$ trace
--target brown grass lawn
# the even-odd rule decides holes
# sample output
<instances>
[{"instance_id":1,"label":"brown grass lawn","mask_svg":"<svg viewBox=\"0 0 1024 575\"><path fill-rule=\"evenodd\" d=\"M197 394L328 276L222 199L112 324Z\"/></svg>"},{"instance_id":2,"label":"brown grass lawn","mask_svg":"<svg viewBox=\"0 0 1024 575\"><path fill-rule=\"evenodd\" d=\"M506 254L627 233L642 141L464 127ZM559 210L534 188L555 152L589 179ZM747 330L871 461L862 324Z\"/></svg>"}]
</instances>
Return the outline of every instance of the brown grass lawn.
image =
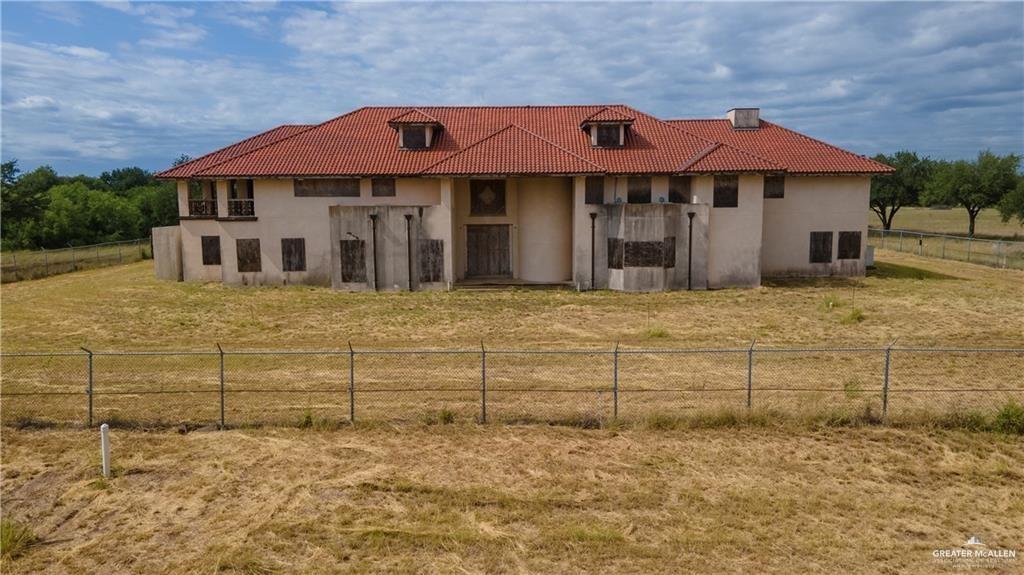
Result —
<instances>
[{"instance_id":1,"label":"brown grass lawn","mask_svg":"<svg viewBox=\"0 0 1024 575\"><path fill-rule=\"evenodd\" d=\"M762 346L811 345L882 345L898 337L901 345L1023 346L1024 337L1024 271L1004 270L880 251L878 269L862 280L829 279L768 282L763 288L643 294L531 290L394 293L345 293L314 287L229 288L222 285L161 282L154 279L151 262L86 271L2 286L0 341L4 350L77 350L80 345L99 350L177 349L210 351L218 341L227 349L339 349L349 341L360 347L445 348L478 348L482 339L490 347L611 348L618 339L626 347L746 346L755 337ZM847 325L841 322L854 306L863 310L864 320Z\"/></svg>"},{"instance_id":2,"label":"brown grass lawn","mask_svg":"<svg viewBox=\"0 0 1024 575\"><path fill-rule=\"evenodd\" d=\"M932 549L956 547L975 534L992 547L1020 549L1024 540L1024 444L1017 438L982 433L864 428L738 427L676 431L643 429L583 430L563 427L454 425L356 428L330 432L276 429L189 433L113 431L114 478L100 480L96 432L3 430L3 515L31 528L42 540L21 557L2 565L4 573L320 573L353 572L493 573L655 572L660 573L953 573L933 562ZM1019 573L1023 559L986 573Z\"/></svg>"},{"instance_id":3,"label":"brown grass lawn","mask_svg":"<svg viewBox=\"0 0 1024 575\"><path fill-rule=\"evenodd\" d=\"M966 210L962 208L942 209L933 209L921 207L907 207L898 211L893 222L893 229L901 229L966 236L968 231L969 219ZM979 215L976 222L976 237L982 237L1015 240L1024 240L1024 228L1018 220L1002 221L996 209L984 209ZM869 218L869 225L881 228L881 220L872 212Z\"/></svg>"}]
</instances>

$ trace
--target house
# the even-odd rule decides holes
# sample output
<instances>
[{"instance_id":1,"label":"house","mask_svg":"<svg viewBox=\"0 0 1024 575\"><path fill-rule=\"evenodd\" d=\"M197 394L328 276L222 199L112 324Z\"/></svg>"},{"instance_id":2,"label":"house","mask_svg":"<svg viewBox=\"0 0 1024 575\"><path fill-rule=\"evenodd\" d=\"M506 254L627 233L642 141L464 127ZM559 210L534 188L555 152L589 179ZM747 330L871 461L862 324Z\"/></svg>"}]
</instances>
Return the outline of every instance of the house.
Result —
<instances>
[{"instance_id":1,"label":"house","mask_svg":"<svg viewBox=\"0 0 1024 575\"><path fill-rule=\"evenodd\" d=\"M159 178L177 181L181 225L157 230L158 273L162 277L243 285L315 283L347 290L436 290L473 282L562 283L580 288L637 291L757 286L765 276L863 275L871 175L889 172L891 168L761 119L757 108L733 109L721 120L661 120L624 105L588 106L414 107L364 107L317 125L284 125L159 173Z\"/></svg>"}]
</instances>

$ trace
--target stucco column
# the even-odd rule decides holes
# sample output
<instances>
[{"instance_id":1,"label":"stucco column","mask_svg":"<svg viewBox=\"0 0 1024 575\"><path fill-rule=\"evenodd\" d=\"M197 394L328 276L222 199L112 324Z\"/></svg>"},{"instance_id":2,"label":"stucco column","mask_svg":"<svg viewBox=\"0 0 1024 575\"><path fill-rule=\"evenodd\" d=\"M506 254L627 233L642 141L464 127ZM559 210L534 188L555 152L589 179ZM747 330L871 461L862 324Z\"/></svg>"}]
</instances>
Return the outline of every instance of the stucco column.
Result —
<instances>
[{"instance_id":1,"label":"stucco column","mask_svg":"<svg viewBox=\"0 0 1024 575\"><path fill-rule=\"evenodd\" d=\"M176 180L177 191L178 209L179 216L189 216L189 211L188 203L189 197L189 186L187 180Z\"/></svg>"},{"instance_id":2,"label":"stucco column","mask_svg":"<svg viewBox=\"0 0 1024 575\"><path fill-rule=\"evenodd\" d=\"M218 217L228 217L228 192L227 181L223 180L218 180L216 183Z\"/></svg>"},{"instance_id":3,"label":"stucco column","mask_svg":"<svg viewBox=\"0 0 1024 575\"><path fill-rule=\"evenodd\" d=\"M444 242L445 247L444 252L444 276L449 283L454 283L455 279L455 264L454 251L456 248L454 240L455 236L454 231L455 222L454 205L454 187L452 178L442 178L440 186L440 207L443 212L447 214L447 222L444 226L443 237L441 238Z\"/></svg>"}]
</instances>

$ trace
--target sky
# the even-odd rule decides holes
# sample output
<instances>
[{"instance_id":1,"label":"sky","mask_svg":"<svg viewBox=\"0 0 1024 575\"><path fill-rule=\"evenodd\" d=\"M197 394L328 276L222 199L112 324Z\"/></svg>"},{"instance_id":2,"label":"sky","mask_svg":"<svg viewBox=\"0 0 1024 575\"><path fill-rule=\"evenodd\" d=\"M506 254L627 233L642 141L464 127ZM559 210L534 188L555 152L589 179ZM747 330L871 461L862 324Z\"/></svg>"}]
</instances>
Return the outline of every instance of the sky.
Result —
<instances>
[{"instance_id":1,"label":"sky","mask_svg":"<svg viewBox=\"0 0 1024 575\"><path fill-rule=\"evenodd\" d=\"M198 156L283 123L318 123L365 105L626 104L664 119L722 117L732 107L760 107L764 118L864 155L907 149L942 159L971 158L984 148L1000 153L1024 153L1024 3L586 3L280 3L2 2L2 27L2 115L0 156L18 160L23 171L47 163L63 174L92 174L133 164L151 170L165 169L180 155Z\"/></svg>"}]
</instances>

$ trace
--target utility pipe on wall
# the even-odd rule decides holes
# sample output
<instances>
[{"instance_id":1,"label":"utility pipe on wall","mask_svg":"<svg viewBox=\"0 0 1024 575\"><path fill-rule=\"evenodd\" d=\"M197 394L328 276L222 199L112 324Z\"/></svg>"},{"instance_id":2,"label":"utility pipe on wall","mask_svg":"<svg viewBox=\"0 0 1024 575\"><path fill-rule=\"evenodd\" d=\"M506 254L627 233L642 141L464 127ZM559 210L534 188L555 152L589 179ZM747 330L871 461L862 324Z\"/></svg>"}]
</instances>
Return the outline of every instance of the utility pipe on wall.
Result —
<instances>
[{"instance_id":1,"label":"utility pipe on wall","mask_svg":"<svg viewBox=\"0 0 1024 575\"><path fill-rule=\"evenodd\" d=\"M687 290L692 290L692 249L693 221L695 214L694 212L687 212L688 220L688 232L687 255Z\"/></svg>"},{"instance_id":2,"label":"utility pipe on wall","mask_svg":"<svg viewBox=\"0 0 1024 575\"><path fill-rule=\"evenodd\" d=\"M373 287L374 291L378 291L377 248L377 222L378 214L370 214L369 217L371 221L372 256L373 272Z\"/></svg>"},{"instance_id":3,"label":"utility pipe on wall","mask_svg":"<svg viewBox=\"0 0 1024 575\"><path fill-rule=\"evenodd\" d=\"M592 290L596 289L595 272L596 247L595 238L595 224L597 216L597 212L591 212L590 215L591 224L590 229L591 234L590 265L590 278L591 282L590 289Z\"/></svg>"}]
</instances>

